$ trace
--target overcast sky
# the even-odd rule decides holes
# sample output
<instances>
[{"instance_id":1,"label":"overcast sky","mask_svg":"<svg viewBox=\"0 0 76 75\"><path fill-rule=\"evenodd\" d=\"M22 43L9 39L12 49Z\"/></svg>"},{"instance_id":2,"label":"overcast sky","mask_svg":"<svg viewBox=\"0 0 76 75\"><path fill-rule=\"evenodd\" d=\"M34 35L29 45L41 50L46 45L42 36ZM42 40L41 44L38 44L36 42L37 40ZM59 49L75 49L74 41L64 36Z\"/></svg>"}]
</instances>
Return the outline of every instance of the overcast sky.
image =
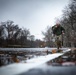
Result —
<instances>
[{"instance_id":1,"label":"overcast sky","mask_svg":"<svg viewBox=\"0 0 76 75\"><path fill-rule=\"evenodd\" d=\"M55 18L60 17L61 17L62 13L62 11L67 4L68 4L69 0L0 0L0 22L3 21L3 22L9 20L15 21L14 22L14 23L19 25L19 27L23 27L29 29L32 35L36 35L34 36L38 39L41 39L42 38L42 34L41 31L47 31L45 30L48 25L51 26L55 24Z\"/></svg>"}]
</instances>

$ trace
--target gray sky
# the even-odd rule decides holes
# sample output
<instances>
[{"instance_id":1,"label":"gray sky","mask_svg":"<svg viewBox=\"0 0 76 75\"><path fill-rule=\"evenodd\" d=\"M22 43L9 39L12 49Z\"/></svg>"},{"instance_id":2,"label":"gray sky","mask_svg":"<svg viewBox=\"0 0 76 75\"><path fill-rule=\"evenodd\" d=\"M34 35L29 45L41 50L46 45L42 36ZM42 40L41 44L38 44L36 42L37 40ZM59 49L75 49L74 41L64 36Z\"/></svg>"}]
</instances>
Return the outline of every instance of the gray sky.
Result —
<instances>
[{"instance_id":1,"label":"gray sky","mask_svg":"<svg viewBox=\"0 0 76 75\"><path fill-rule=\"evenodd\" d=\"M61 17L62 13L62 11L67 4L68 4L69 0L0 0L0 22L3 21L11 20L15 22L14 23L19 25L20 27L24 27L30 30L30 31L33 36L34 34L36 38L40 39L42 38L42 34L41 31L46 31L45 29L48 25L51 26L55 24L55 18L57 17Z\"/></svg>"}]
</instances>

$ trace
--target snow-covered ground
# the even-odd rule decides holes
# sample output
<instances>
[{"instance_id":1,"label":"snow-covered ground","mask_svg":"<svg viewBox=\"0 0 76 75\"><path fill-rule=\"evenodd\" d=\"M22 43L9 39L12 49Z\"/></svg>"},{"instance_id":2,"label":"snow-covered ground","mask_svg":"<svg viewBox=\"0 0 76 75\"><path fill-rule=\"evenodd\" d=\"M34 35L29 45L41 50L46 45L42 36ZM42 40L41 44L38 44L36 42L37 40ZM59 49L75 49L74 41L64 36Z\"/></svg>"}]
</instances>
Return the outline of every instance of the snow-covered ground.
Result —
<instances>
[{"instance_id":1,"label":"snow-covered ground","mask_svg":"<svg viewBox=\"0 0 76 75\"><path fill-rule=\"evenodd\" d=\"M49 61L63 55L64 54L66 54L64 53L70 51L70 49L68 49L63 53L59 53L51 54L47 55L34 58L30 59L26 61L22 61L22 62L9 65L5 67L1 67L0 70L0 74L3 75L14 75L19 74L23 72L27 72L27 71L36 67Z\"/></svg>"},{"instance_id":2,"label":"snow-covered ground","mask_svg":"<svg viewBox=\"0 0 76 75\"><path fill-rule=\"evenodd\" d=\"M13 63L14 63L12 59L11 60L12 56L12 53L10 55L9 52L12 52L13 52L13 55L17 53L19 53L17 56L17 59L18 57L19 61L26 60L33 58L38 58L36 57L44 56L48 54L51 54L51 51L57 48L0 48L0 51L5 51L9 53L5 54L0 54L0 61L2 64L3 65L7 65ZM62 52L66 52L67 49L70 50L67 48L60 48L64 51ZM20 53L18 52L24 52L22 54ZM48 53L46 52L48 49ZM15 51L16 52L14 52L14 51ZM19 56L19 54L20 54L20 55Z\"/></svg>"},{"instance_id":3,"label":"snow-covered ground","mask_svg":"<svg viewBox=\"0 0 76 75\"><path fill-rule=\"evenodd\" d=\"M50 51L54 49L58 49L56 48L0 48L0 52L1 50L6 51L46 51L46 50ZM70 48L68 48L61 48L59 49L66 50Z\"/></svg>"}]
</instances>

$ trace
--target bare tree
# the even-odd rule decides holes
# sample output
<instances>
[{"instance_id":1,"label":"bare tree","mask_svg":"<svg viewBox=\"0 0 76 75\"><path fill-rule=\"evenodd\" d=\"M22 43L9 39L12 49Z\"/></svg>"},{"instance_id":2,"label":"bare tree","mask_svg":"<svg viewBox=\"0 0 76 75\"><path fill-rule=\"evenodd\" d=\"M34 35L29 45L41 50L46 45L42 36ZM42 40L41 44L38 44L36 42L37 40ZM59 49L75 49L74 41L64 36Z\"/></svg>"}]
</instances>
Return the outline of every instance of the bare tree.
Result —
<instances>
[{"instance_id":1,"label":"bare tree","mask_svg":"<svg viewBox=\"0 0 76 75\"><path fill-rule=\"evenodd\" d=\"M76 0L71 0L70 4L64 9L63 16L61 21L61 25L63 25L65 29L65 34L64 41L67 47L68 46L74 47L76 43L75 44L76 40Z\"/></svg>"},{"instance_id":2,"label":"bare tree","mask_svg":"<svg viewBox=\"0 0 76 75\"><path fill-rule=\"evenodd\" d=\"M47 30L44 32L41 33L44 35L44 41L46 41L46 45L49 47L52 47L53 45L53 40L52 42L53 39L52 28L48 26L47 25Z\"/></svg>"}]
</instances>

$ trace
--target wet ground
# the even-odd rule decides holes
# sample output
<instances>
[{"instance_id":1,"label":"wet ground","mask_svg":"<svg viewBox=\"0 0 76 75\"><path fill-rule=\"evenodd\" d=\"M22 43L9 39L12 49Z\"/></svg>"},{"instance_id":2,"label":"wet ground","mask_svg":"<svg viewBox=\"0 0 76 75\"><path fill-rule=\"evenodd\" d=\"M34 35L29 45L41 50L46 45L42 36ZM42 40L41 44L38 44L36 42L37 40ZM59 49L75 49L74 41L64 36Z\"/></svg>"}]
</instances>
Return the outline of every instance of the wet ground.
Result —
<instances>
[{"instance_id":1,"label":"wet ground","mask_svg":"<svg viewBox=\"0 0 76 75\"><path fill-rule=\"evenodd\" d=\"M27 72L25 72L18 75L76 75L76 66L52 66L47 64L43 64L38 67L33 69L32 69Z\"/></svg>"}]
</instances>

